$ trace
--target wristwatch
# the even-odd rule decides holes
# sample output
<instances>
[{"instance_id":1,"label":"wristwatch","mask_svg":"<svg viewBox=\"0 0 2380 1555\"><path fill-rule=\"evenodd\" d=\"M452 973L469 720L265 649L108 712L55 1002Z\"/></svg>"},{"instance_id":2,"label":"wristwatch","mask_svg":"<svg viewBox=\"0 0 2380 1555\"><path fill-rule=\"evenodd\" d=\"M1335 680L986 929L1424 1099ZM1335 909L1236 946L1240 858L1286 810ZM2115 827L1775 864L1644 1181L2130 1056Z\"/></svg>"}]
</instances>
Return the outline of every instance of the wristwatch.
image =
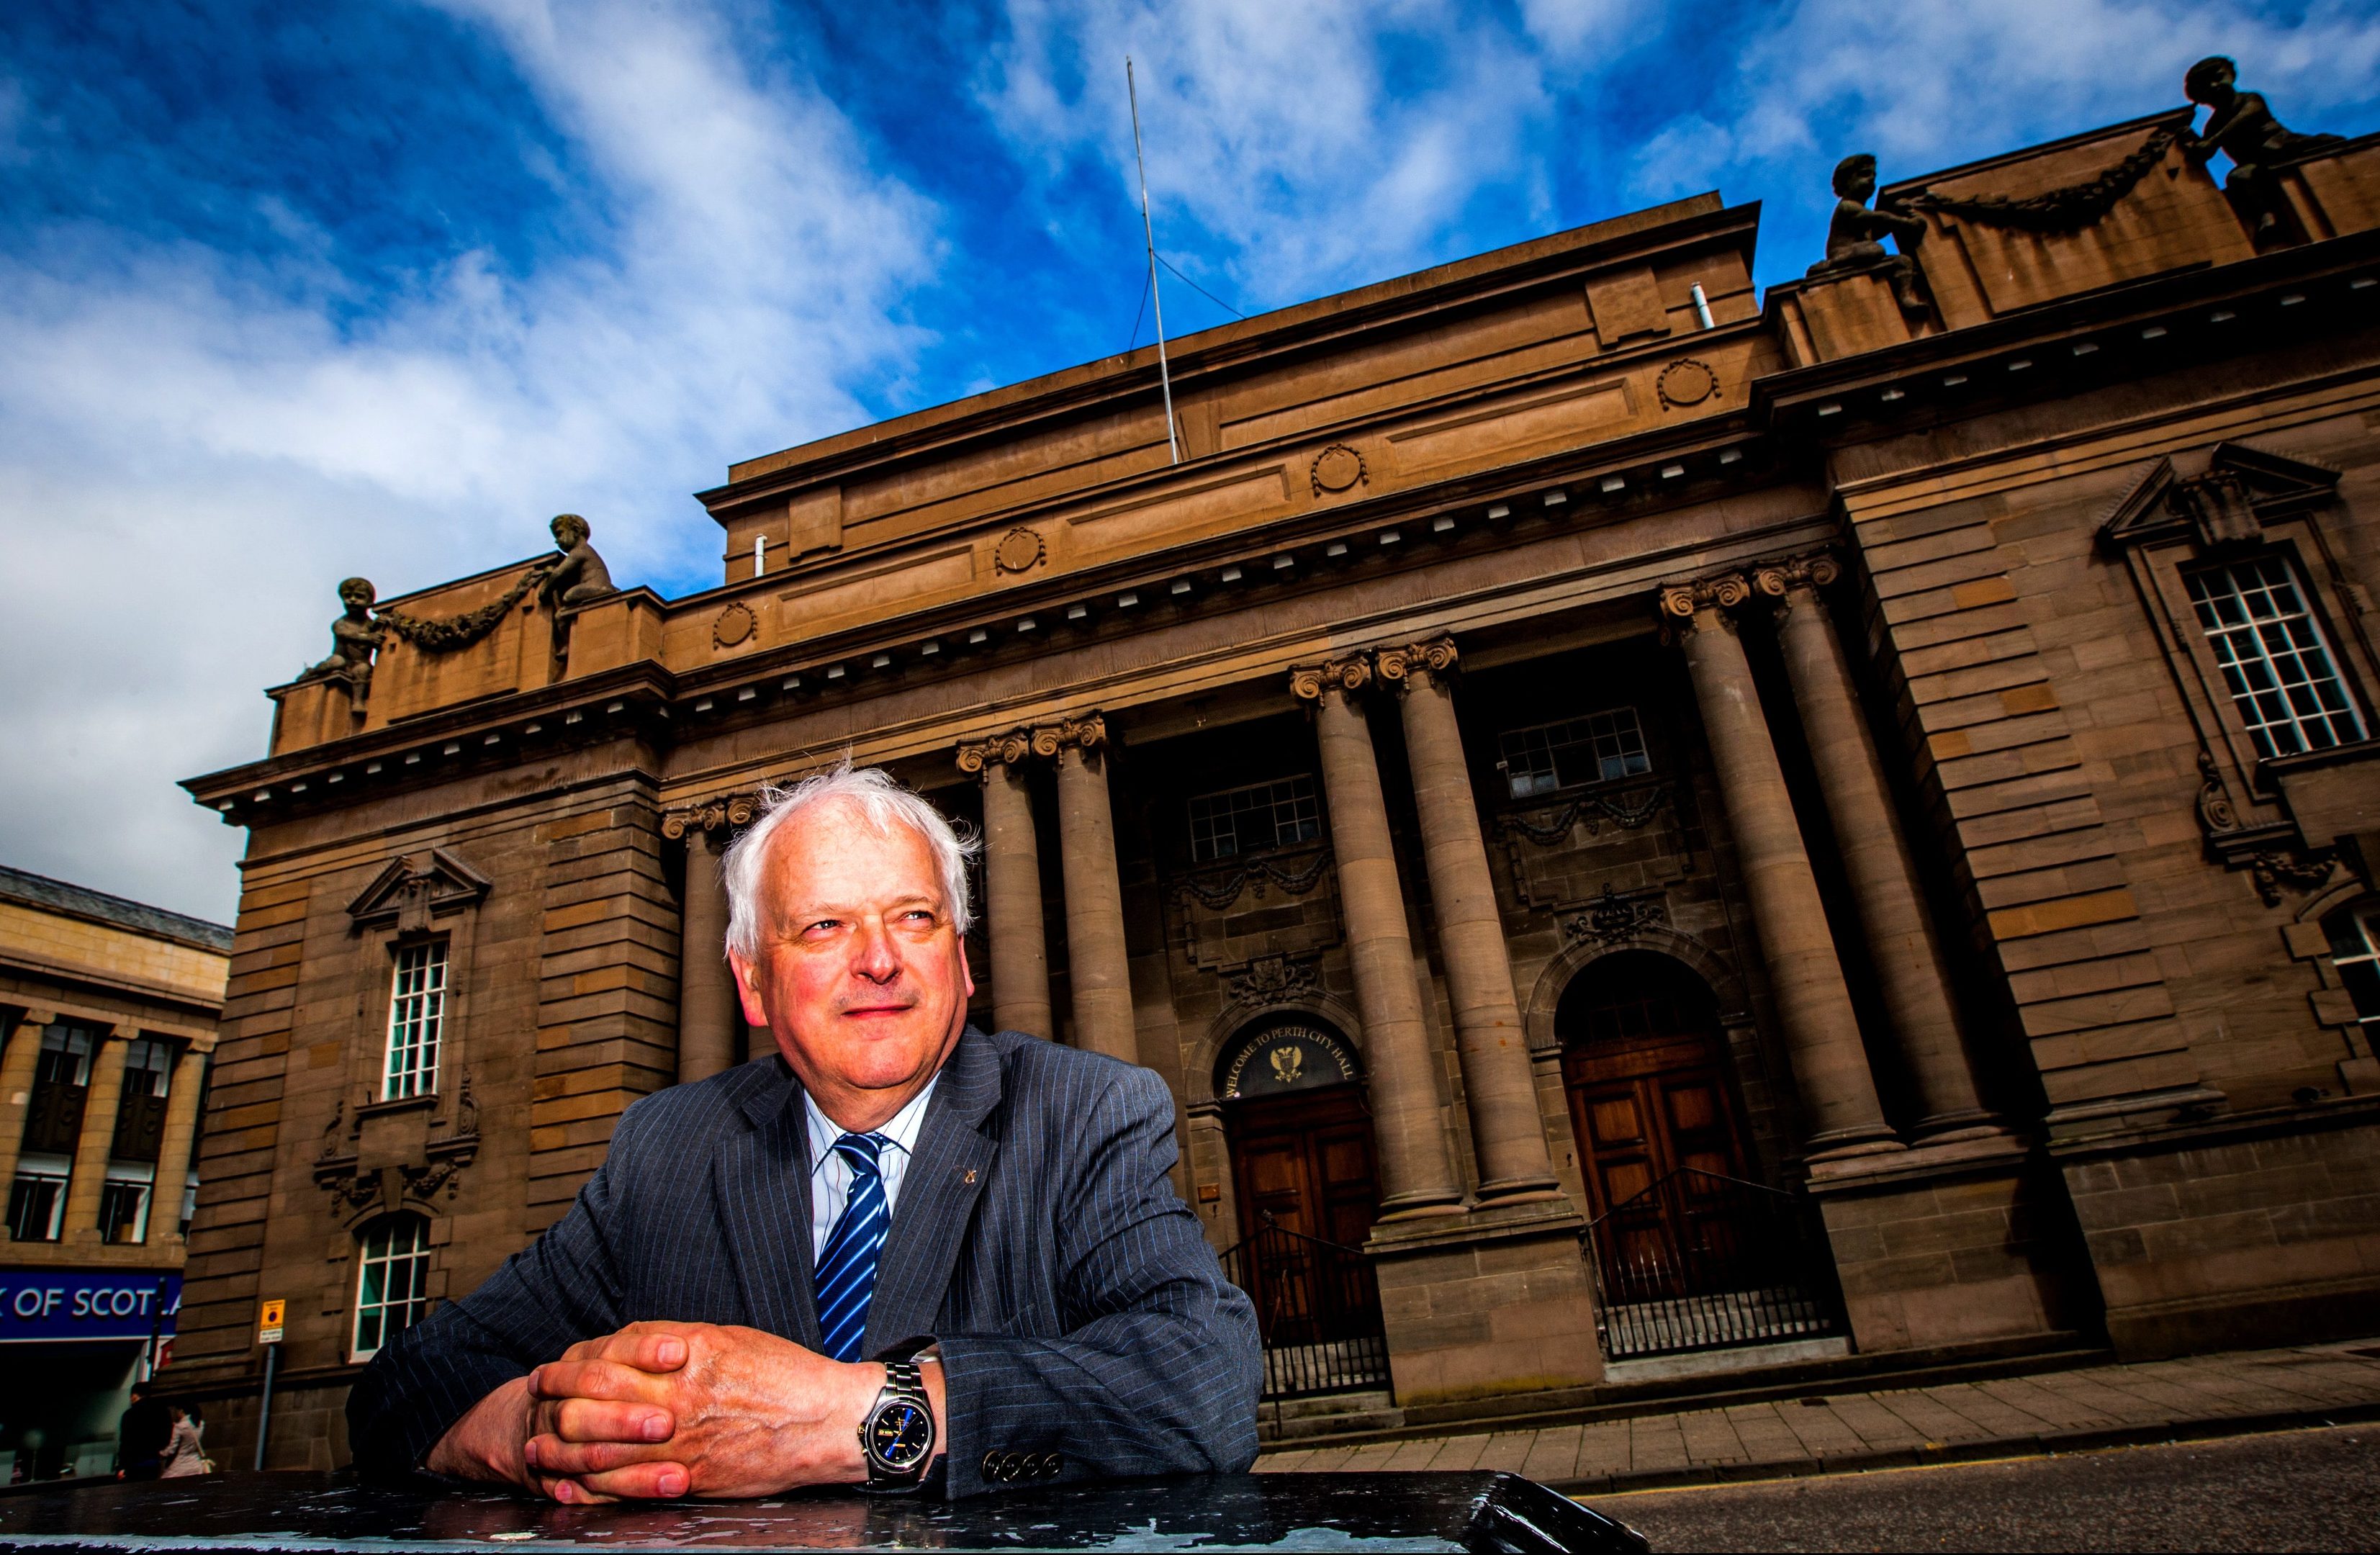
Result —
<instances>
[{"instance_id":1,"label":"wristwatch","mask_svg":"<svg viewBox=\"0 0 2380 1555\"><path fill-rule=\"evenodd\" d=\"M932 1462L936 1441L936 1426L919 1367L914 1361L887 1362L887 1381L862 1421L858 1437L868 1469L867 1489L912 1489L921 1482Z\"/></svg>"}]
</instances>

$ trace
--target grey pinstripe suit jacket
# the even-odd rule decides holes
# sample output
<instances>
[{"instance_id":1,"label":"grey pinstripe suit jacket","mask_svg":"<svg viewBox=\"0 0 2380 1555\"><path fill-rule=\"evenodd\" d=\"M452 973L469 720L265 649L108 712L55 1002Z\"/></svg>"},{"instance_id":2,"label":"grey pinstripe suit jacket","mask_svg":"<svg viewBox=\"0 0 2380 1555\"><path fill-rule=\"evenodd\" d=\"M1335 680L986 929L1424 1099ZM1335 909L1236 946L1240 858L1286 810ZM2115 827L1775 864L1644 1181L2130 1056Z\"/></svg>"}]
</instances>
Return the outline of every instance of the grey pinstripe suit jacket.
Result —
<instances>
[{"instance_id":1,"label":"grey pinstripe suit jacket","mask_svg":"<svg viewBox=\"0 0 2380 1555\"><path fill-rule=\"evenodd\" d=\"M1174 1158L1172 1098L1154 1073L1023 1035L967 1029L946 1063L925 1119L883 1251L863 1345L869 1355L925 1336L939 1341L948 1386L948 1495L979 1492L988 1452L1059 1452L1065 1478L1245 1469L1255 1457L1261 1351L1250 1302L1230 1283L1166 1174ZM346 1411L358 1464L372 1472L407 1473L479 1398L577 1342L641 1319L751 1325L816 1348L806 1111L791 1072L774 1057L642 1099L621 1120L608 1156L569 1214L468 1296L446 1305L382 1350L351 1392Z\"/></svg>"}]
</instances>

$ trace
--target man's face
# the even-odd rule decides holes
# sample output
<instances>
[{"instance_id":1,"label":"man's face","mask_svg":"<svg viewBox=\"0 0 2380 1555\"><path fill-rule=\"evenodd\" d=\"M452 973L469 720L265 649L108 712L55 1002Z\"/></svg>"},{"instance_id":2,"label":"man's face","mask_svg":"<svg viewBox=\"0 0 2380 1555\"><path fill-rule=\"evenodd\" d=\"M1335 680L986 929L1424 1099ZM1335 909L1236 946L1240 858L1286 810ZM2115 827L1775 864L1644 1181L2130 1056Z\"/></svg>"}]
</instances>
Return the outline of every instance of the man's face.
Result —
<instances>
[{"instance_id":1,"label":"man's face","mask_svg":"<svg viewBox=\"0 0 2380 1555\"><path fill-rule=\"evenodd\" d=\"M855 804L829 800L806 810L770 837L761 869L761 954L752 961L730 953L747 1018L771 1030L780 1051L827 1114L848 1129L874 1128L898 1110L938 1069L961 1033L973 984L930 848L921 833L898 823L880 832Z\"/></svg>"}]
</instances>

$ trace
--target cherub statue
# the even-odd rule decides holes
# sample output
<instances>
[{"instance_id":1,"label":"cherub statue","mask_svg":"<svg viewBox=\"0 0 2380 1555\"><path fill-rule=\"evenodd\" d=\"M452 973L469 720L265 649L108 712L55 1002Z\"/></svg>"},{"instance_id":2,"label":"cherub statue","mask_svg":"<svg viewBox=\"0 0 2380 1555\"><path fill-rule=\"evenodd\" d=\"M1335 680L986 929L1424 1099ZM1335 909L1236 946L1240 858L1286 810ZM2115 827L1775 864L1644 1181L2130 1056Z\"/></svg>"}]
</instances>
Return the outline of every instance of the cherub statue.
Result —
<instances>
[{"instance_id":1,"label":"cherub statue","mask_svg":"<svg viewBox=\"0 0 2380 1555\"><path fill-rule=\"evenodd\" d=\"M2225 182L2253 221L2258 239L2276 235L2287 202L2270 164L2338 142L2339 136L2296 134L2280 124L2260 93L2237 89L2237 65L2226 56L2210 56L2192 66L2185 76L2185 96L2193 103L2208 107L2209 115L2202 132L2183 132L2180 139L2184 153L2202 164L2220 150L2234 164Z\"/></svg>"},{"instance_id":2,"label":"cherub statue","mask_svg":"<svg viewBox=\"0 0 2380 1555\"><path fill-rule=\"evenodd\" d=\"M382 642L385 628L371 617L371 609L377 595L371 581L358 577L345 579L338 585L338 594L346 611L331 624L334 645L331 655L308 668L300 676L301 680L337 678L347 680L359 699L368 689L372 671L374 652Z\"/></svg>"},{"instance_id":3,"label":"cherub statue","mask_svg":"<svg viewBox=\"0 0 2380 1555\"><path fill-rule=\"evenodd\" d=\"M539 584L539 598L549 608L584 603L616 591L605 564L589 543L591 529L586 519L575 514L560 514L552 520L551 532L562 555L552 562Z\"/></svg>"},{"instance_id":4,"label":"cherub statue","mask_svg":"<svg viewBox=\"0 0 2380 1555\"><path fill-rule=\"evenodd\" d=\"M1839 198L1828 226L1825 260L1811 266L1807 273L1813 276L1857 269L1880 268L1886 273L1897 301L1905 313L1924 314L1928 306L1920 293L1914 259L1910 252L1925 237L1927 225L1920 219L1891 209L1869 209L1868 202L1876 189L1877 163L1872 154L1859 153L1844 158L1832 172L1832 188ZM1893 237L1904 251L1896 254L1886 249L1881 239Z\"/></svg>"}]
</instances>

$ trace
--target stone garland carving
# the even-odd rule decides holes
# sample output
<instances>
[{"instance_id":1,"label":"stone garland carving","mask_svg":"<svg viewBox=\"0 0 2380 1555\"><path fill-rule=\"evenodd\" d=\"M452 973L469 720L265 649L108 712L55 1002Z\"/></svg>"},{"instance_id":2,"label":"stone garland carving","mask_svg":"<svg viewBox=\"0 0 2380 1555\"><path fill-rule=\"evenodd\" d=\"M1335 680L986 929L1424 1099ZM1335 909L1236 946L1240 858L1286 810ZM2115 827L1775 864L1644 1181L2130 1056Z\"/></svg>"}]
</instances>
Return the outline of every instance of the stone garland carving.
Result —
<instances>
[{"instance_id":1,"label":"stone garland carving","mask_svg":"<svg viewBox=\"0 0 2380 1555\"><path fill-rule=\"evenodd\" d=\"M1671 785L1664 781L1634 793L1613 795L1589 794L1570 801L1545 821L1532 820L1526 813L1512 813L1500 817L1499 825L1508 834L1518 833L1540 846L1550 848L1565 844L1573 827L1584 822L1590 836L1599 834L1599 822L1608 820L1623 830L1638 830L1649 823L1670 799Z\"/></svg>"},{"instance_id":2,"label":"stone garland carving","mask_svg":"<svg viewBox=\"0 0 2380 1555\"><path fill-rule=\"evenodd\" d=\"M1251 1004L1270 1004L1307 997L1319 990L1318 957L1276 954L1257 958L1244 969L1225 975L1226 987L1233 1000Z\"/></svg>"},{"instance_id":3,"label":"stone garland carving","mask_svg":"<svg viewBox=\"0 0 2380 1555\"><path fill-rule=\"evenodd\" d=\"M1688 358L1672 361L1664 368L1656 381L1657 397L1664 409L1686 408L1702 403L1718 392L1719 384L1716 371L1703 360Z\"/></svg>"},{"instance_id":4,"label":"stone garland carving","mask_svg":"<svg viewBox=\"0 0 2380 1555\"><path fill-rule=\"evenodd\" d=\"M1326 849L1301 865L1287 865L1269 858L1252 858L1229 872L1188 877L1180 881L1179 890L1213 911L1224 911L1249 890L1261 901L1270 886L1277 886L1293 898L1307 894L1320 882L1332 855Z\"/></svg>"},{"instance_id":5,"label":"stone garland carving","mask_svg":"<svg viewBox=\"0 0 2380 1555\"><path fill-rule=\"evenodd\" d=\"M1658 893L1622 895L1607 881L1602 892L1585 910L1563 918L1561 926L1565 937L1572 942L1590 941L1609 946L1634 937L1643 929L1667 927L1666 903Z\"/></svg>"},{"instance_id":6,"label":"stone garland carving","mask_svg":"<svg viewBox=\"0 0 2380 1555\"><path fill-rule=\"evenodd\" d=\"M735 830L749 824L758 812L758 799L750 794L734 794L664 812L661 829L664 839L681 841L692 831L713 832Z\"/></svg>"},{"instance_id":7,"label":"stone garland carving","mask_svg":"<svg viewBox=\"0 0 2380 1555\"><path fill-rule=\"evenodd\" d=\"M487 638L522 599L547 580L557 563L541 563L525 570L502 597L476 610L447 618L421 618L394 608L377 612L376 622L413 645L429 652L452 652L469 647Z\"/></svg>"},{"instance_id":8,"label":"stone garland carving","mask_svg":"<svg viewBox=\"0 0 2380 1555\"><path fill-rule=\"evenodd\" d=\"M735 601L724 606L714 620L712 635L713 645L722 650L739 646L755 637L759 629L758 616L747 603Z\"/></svg>"},{"instance_id":9,"label":"stone garland carving","mask_svg":"<svg viewBox=\"0 0 2380 1555\"><path fill-rule=\"evenodd\" d=\"M1451 637L1442 636L1424 642L1378 649L1372 655L1374 670L1379 679L1393 687L1402 688L1415 670L1423 669L1441 677L1458 662L1458 651Z\"/></svg>"},{"instance_id":10,"label":"stone garland carving","mask_svg":"<svg viewBox=\"0 0 2380 1555\"><path fill-rule=\"evenodd\" d=\"M1293 669L1291 675L1291 690L1293 697L1305 701L1318 701L1326 686L1333 686L1350 693L1358 691L1370 683L1374 673L1370 656L1360 652L1343 657L1327 660L1316 666Z\"/></svg>"},{"instance_id":11,"label":"stone garland carving","mask_svg":"<svg viewBox=\"0 0 2380 1555\"><path fill-rule=\"evenodd\" d=\"M2044 233L2069 233L2089 225L2104 218L2179 141L2175 130L2162 128L2153 131L2139 148L2119 161L2076 183L2026 196L1947 196L1922 189L1906 193L1897 202L1905 209L1944 213L1985 225Z\"/></svg>"},{"instance_id":12,"label":"stone garland carving","mask_svg":"<svg viewBox=\"0 0 2380 1555\"><path fill-rule=\"evenodd\" d=\"M1311 462L1309 475L1312 492L1318 497L1327 492L1334 493L1346 491L1368 480L1366 461L1358 451L1343 443L1333 443L1321 450Z\"/></svg>"},{"instance_id":13,"label":"stone garland carving","mask_svg":"<svg viewBox=\"0 0 2380 1555\"><path fill-rule=\"evenodd\" d=\"M454 1127L428 1143L425 1160L368 1172L360 1169L354 1151L363 1121L363 1108L348 1122L343 1097L323 1134L323 1148L313 1167L314 1181L329 1195L334 1214L363 1210L377 1202L395 1208L390 1190L395 1187L395 1197L427 1203L443 1190L450 1202L458 1196L461 1172L474 1161L479 1145L479 1107L473 1093L471 1070L464 1068L458 1083Z\"/></svg>"},{"instance_id":14,"label":"stone garland carving","mask_svg":"<svg viewBox=\"0 0 2380 1555\"><path fill-rule=\"evenodd\" d=\"M1002 574L1020 574L1029 570L1043 561L1047 553L1045 541L1040 534L1032 528L1020 527L1011 530L998 542L992 553L996 571Z\"/></svg>"},{"instance_id":15,"label":"stone garland carving","mask_svg":"<svg viewBox=\"0 0 2380 1555\"><path fill-rule=\"evenodd\" d=\"M2246 859L2254 886L2266 907L2279 907L2284 887L2303 896L2319 889L2328 881L2337 867L2337 857L2332 850L2321 850L2301 856L2280 851L2256 853Z\"/></svg>"}]
</instances>

